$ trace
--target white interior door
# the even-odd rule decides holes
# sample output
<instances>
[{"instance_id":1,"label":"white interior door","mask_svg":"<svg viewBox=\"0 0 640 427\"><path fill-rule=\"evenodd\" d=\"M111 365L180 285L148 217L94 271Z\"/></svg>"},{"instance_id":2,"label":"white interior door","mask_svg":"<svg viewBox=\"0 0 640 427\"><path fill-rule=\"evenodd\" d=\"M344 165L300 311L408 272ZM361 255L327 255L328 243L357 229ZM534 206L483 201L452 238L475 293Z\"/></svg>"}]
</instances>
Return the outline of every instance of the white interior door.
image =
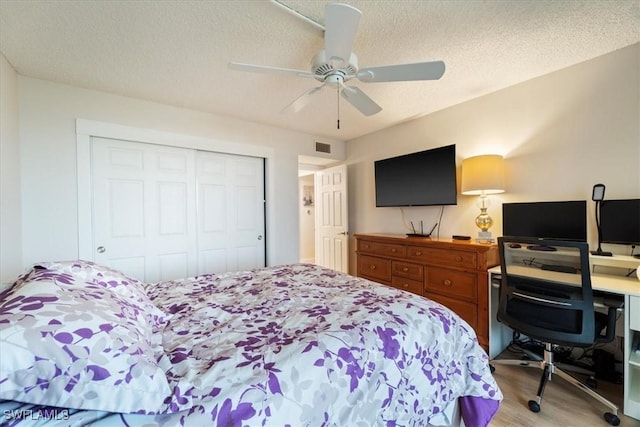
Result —
<instances>
[{"instance_id":1,"label":"white interior door","mask_svg":"<svg viewBox=\"0 0 640 427\"><path fill-rule=\"evenodd\" d=\"M315 173L314 189L315 187L316 220L315 255L317 264L342 272L348 273L348 224L347 193L347 170L346 165L335 166Z\"/></svg>"},{"instance_id":2,"label":"white interior door","mask_svg":"<svg viewBox=\"0 0 640 427\"><path fill-rule=\"evenodd\" d=\"M195 199L194 150L101 138L92 138L92 172L94 261L109 265L146 282L166 280L193 275L196 271Z\"/></svg>"},{"instance_id":3,"label":"white interior door","mask_svg":"<svg viewBox=\"0 0 640 427\"><path fill-rule=\"evenodd\" d=\"M265 266L265 236L264 159L258 158L199 151L196 156L196 169L198 196L198 273L233 271Z\"/></svg>"}]
</instances>

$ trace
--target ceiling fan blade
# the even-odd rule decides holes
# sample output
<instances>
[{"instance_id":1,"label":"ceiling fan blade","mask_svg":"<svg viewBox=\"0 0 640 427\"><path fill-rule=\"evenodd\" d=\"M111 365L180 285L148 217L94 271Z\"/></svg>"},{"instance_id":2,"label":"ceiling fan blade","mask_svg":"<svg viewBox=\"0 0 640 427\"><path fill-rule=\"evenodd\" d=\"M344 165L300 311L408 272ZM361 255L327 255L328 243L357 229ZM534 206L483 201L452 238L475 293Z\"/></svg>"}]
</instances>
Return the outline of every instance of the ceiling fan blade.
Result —
<instances>
[{"instance_id":1,"label":"ceiling fan blade","mask_svg":"<svg viewBox=\"0 0 640 427\"><path fill-rule=\"evenodd\" d=\"M275 74L295 75L299 77L315 77L312 73L302 70L290 69L268 66L249 64L233 62L229 62L228 67L234 70L258 73Z\"/></svg>"},{"instance_id":2,"label":"ceiling fan blade","mask_svg":"<svg viewBox=\"0 0 640 427\"><path fill-rule=\"evenodd\" d=\"M307 91L300 96L291 103L281 110L281 113L286 114L296 113L303 109L310 102L314 95L321 91L325 86L327 84L323 84L323 85L313 88Z\"/></svg>"},{"instance_id":3,"label":"ceiling fan blade","mask_svg":"<svg viewBox=\"0 0 640 427\"><path fill-rule=\"evenodd\" d=\"M338 67L348 64L359 23L361 15L361 11L347 4L333 3L327 5L325 9L325 44L326 58L330 61L338 62Z\"/></svg>"},{"instance_id":4,"label":"ceiling fan blade","mask_svg":"<svg viewBox=\"0 0 640 427\"><path fill-rule=\"evenodd\" d=\"M383 109L370 98L361 90L357 87L353 86L345 86L341 92L342 97L344 98L352 105L366 116L370 116L379 112Z\"/></svg>"},{"instance_id":5,"label":"ceiling fan blade","mask_svg":"<svg viewBox=\"0 0 640 427\"><path fill-rule=\"evenodd\" d=\"M403 64L384 66L363 68L357 74L357 78L363 82L380 82L403 81L432 80L436 80L441 78L445 71L445 65L443 61L434 61L432 62L427 62L407 64Z\"/></svg>"}]
</instances>

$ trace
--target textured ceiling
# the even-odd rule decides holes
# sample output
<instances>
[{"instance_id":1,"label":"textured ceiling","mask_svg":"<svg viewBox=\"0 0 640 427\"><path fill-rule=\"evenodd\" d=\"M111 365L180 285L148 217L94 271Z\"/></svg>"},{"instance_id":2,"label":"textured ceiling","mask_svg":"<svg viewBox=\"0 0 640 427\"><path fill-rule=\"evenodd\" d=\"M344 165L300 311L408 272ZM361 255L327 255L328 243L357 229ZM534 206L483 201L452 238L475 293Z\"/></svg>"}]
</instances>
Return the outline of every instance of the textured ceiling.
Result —
<instances>
[{"instance_id":1,"label":"textured ceiling","mask_svg":"<svg viewBox=\"0 0 640 427\"><path fill-rule=\"evenodd\" d=\"M233 61L307 70L312 56L323 47L322 31L268 1L120 1L0 0L0 50L19 74L202 111L221 114L337 139L348 140L610 52L640 41L640 0L626 1L569 0L380 1L348 1L363 12L354 46L361 67L438 60L445 61L447 69L441 80L421 82L355 83L384 109L380 113L366 118L342 99L339 106L341 130L336 129L338 105L336 93L324 90L305 110L293 115L280 114L280 110L308 89L320 84L314 80L285 75L255 74L231 70L226 65ZM281 1L319 24L323 22L325 1Z\"/></svg>"}]
</instances>

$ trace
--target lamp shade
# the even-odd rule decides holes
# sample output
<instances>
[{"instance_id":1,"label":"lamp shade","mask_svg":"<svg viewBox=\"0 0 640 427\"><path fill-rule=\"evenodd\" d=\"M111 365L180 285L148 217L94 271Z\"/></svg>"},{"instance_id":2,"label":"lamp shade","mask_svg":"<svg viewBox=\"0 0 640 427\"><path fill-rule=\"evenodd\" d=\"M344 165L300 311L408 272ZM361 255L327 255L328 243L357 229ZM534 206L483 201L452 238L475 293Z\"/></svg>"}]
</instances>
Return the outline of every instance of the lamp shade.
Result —
<instances>
[{"instance_id":1,"label":"lamp shade","mask_svg":"<svg viewBox=\"0 0 640 427\"><path fill-rule=\"evenodd\" d=\"M502 156L498 155L481 155L468 158L463 160L462 169L462 177L461 190L462 194L469 195L494 194L505 192L504 165L504 161Z\"/></svg>"}]
</instances>

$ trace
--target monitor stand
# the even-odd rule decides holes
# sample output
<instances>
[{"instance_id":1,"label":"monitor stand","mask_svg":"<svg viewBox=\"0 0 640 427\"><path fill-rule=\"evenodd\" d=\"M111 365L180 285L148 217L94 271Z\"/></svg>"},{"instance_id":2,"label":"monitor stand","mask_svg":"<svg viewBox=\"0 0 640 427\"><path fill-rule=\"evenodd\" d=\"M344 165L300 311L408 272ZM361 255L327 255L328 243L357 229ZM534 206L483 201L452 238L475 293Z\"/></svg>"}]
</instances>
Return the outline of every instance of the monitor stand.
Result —
<instances>
[{"instance_id":1,"label":"monitor stand","mask_svg":"<svg viewBox=\"0 0 640 427\"><path fill-rule=\"evenodd\" d=\"M598 250L591 251L589 252L593 255L600 256L605 256L609 257L612 256L612 252L603 251L599 248Z\"/></svg>"}]
</instances>

